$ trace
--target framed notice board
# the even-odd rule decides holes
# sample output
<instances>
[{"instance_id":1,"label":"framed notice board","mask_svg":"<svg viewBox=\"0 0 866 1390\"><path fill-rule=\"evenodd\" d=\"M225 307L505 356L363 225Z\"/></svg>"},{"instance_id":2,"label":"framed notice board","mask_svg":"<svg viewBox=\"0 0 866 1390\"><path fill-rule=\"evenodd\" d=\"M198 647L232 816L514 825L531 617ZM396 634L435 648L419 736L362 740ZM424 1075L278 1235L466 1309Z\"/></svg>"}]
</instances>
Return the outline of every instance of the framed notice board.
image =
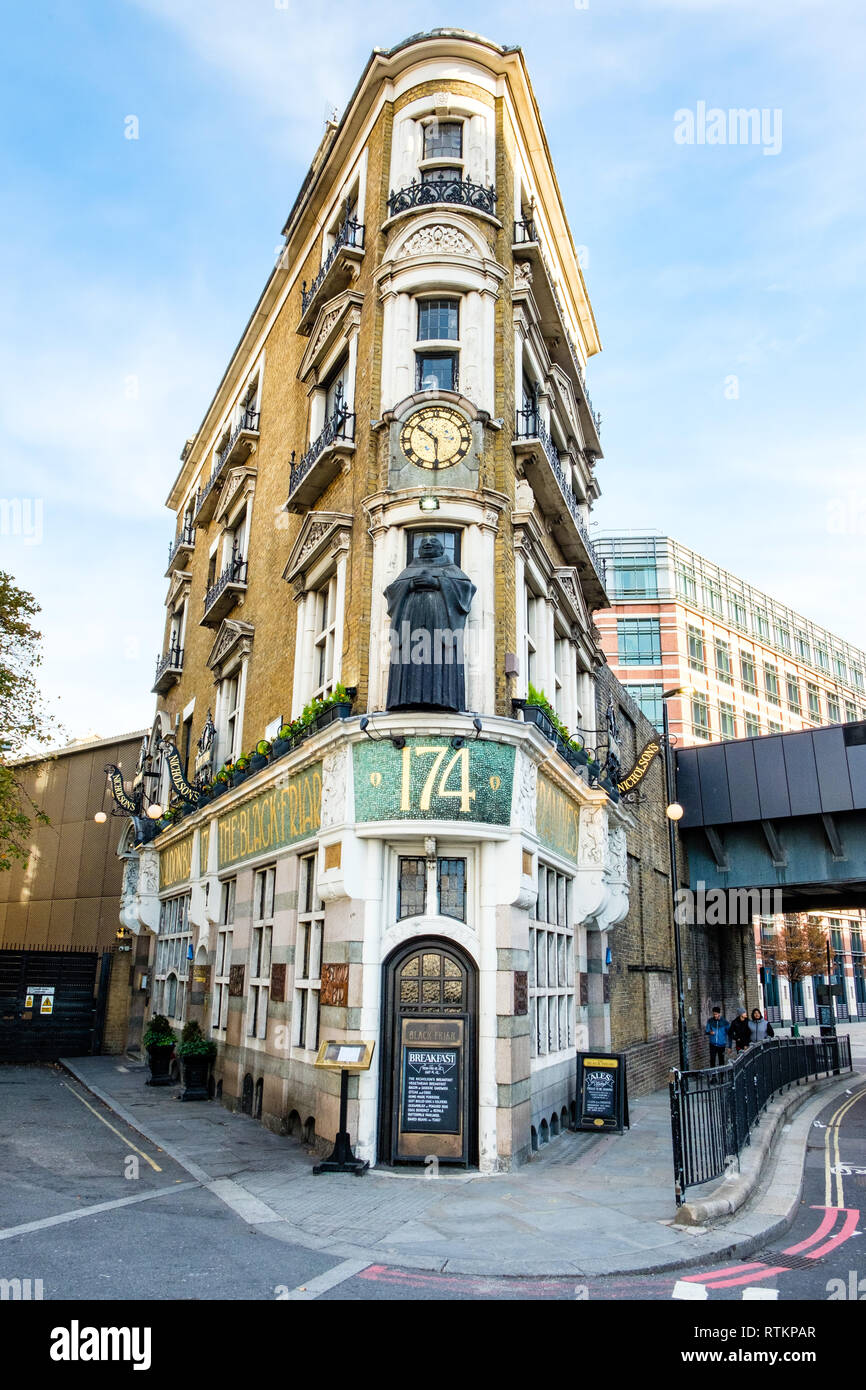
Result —
<instances>
[{"instance_id":1,"label":"framed notice board","mask_svg":"<svg viewBox=\"0 0 866 1390\"><path fill-rule=\"evenodd\" d=\"M625 1128L630 1128L628 1106L626 1064L624 1055L592 1051L577 1053L577 1111L575 1129L600 1133L604 1132L623 1133Z\"/></svg>"}]
</instances>

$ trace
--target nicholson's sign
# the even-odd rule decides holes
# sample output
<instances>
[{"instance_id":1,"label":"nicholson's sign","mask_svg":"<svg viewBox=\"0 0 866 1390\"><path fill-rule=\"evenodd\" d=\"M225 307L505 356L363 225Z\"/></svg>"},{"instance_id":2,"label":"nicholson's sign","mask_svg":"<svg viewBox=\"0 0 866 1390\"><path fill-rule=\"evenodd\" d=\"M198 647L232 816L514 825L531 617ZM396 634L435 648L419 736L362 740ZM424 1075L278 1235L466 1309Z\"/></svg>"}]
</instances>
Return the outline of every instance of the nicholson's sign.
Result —
<instances>
[{"instance_id":1,"label":"nicholson's sign","mask_svg":"<svg viewBox=\"0 0 866 1390\"><path fill-rule=\"evenodd\" d=\"M655 756L660 752L662 744L661 738L657 736L649 740L637 758L632 769L619 780L617 784L618 791L623 794L634 790L644 777L648 770Z\"/></svg>"}]
</instances>

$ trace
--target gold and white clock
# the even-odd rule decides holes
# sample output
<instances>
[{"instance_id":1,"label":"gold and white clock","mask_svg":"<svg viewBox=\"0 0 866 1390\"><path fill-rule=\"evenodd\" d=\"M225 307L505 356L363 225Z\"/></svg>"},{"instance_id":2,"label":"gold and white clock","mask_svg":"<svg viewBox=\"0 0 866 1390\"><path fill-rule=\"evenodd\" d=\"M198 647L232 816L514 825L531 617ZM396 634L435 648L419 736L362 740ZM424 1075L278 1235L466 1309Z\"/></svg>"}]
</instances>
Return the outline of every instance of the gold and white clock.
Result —
<instances>
[{"instance_id":1,"label":"gold and white clock","mask_svg":"<svg viewBox=\"0 0 866 1390\"><path fill-rule=\"evenodd\" d=\"M413 413L403 426L400 435L400 446L407 459L418 467L430 470L444 469L455 465L468 454L472 442L470 428L463 416L448 405L434 405L425 406Z\"/></svg>"}]
</instances>

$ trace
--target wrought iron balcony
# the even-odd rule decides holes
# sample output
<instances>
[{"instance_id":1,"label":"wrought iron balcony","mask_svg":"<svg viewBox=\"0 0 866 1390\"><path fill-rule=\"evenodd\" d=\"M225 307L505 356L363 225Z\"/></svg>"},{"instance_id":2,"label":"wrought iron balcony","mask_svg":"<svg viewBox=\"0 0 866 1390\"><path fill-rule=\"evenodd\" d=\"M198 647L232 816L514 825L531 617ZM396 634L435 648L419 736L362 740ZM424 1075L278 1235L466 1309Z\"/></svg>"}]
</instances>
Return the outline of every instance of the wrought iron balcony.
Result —
<instances>
[{"instance_id":1,"label":"wrought iron balcony","mask_svg":"<svg viewBox=\"0 0 866 1390\"><path fill-rule=\"evenodd\" d=\"M551 266L546 256L533 218L514 221L512 250L525 256L542 271L542 276L532 282L532 290L539 309L544 336L549 339L560 339L567 354L567 364L574 369L580 388L587 422L595 436L595 441L590 437L587 444L594 453L593 443L597 442L600 453L600 433L602 418L595 410L587 388L585 376L577 350L568 327L564 308ZM552 351L557 355L555 343Z\"/></svg>"},{"instance_id":2,"label":"wrought iron balcony","mask_svg":"<svg viewBox=\"0 0 866 1390\"><path fill-rule=\"evenodd\" d=\"M241 416L223 447L218 453L214 468L209 478L197 495L194 511L194 521L196 525L206 524L211 520L216 507L220 488L230 466L245 459L252 451L259 437L260 412L247 410Z\"/></svg>"},{"instance_id":3,"label":"wrought iron balcony","mask_svg":"<svg viewBox=\"0 0 866 1390\"><path fill-rule=\"evenodd\" d=\"M162 694L179 680L182 672L184 651L176 644L172 644L167 652L162 655L157 661L155 679L152 689L154 693Z\"/></svg>"},{"instance_id":4,"label":"wrought iron balcony","mask_svg":"<svg viewBox=\"0 0 866 1390\"><path fill-rule=\"evenodd\" d=\"M315 501L342 468L342 455L353 450L355 446L355 414L349 411L341 393L337 391L335 410L319 435L296 464L293 450L290 477L289 496L287 506L290 511L299 510Z\"/></svg>"},{"instance_id":5,"label":"wrought iron balcony","mask_svg":"<svg viewBox=\"0 0 866 1390\"><path fill-rule=\"evenodd\" d=\"M538 244L538 238L535 221L531 218L515 220L513 234L513 245Z\"/></svg>"},{"instance_id":6,"label":"wrought iron balcony","mask_svg":"<svg viewBox=\"0 0 866 1390\"><path fill-rule=\"evenodd\" d=\"M168 562L165 573L167 578L173 569L177 567L183 567L194 550L195 540L195 528L190 524L183 526L180 532L169 546L169 553Z\"/></svg>"},{"instance_id":7,"label":"wrought iron balcony","mask_svg":"<svg viewBox=\"0 0 866 1390\"><path fill-rule=\"evenodd\" d=\"M204 601L204 612L200 625L210 627L217 626L234 606L241 594L246 592L247 584L248 564L240 555L234 555L211 587L207 590Z\"/></svg>"},{"instance_id":8,"label":"wrought iron balcony","mask_svg":"<svg viewBox=\"0 0 866 1390\"><path fill-rule=\"evenodd\" d=\"M311 330L315 314L313 306L325 300L337 287L337 273L341 264L345 266L347 262L358 259L364 253L365 226L353 218L347 218L342 225L318 273L307 289L306 279L301 284L301 306L302 310L299 331L307 333ZM328 293L320 294L325 285Z\"/></svg>"},{"instance_id":9,"label":"wrought iron balcony","mask_svg":"<svg viewBox=\"0 0 866 1390\"><path fill-rule=\"evenodd\" d=\"M581 573L583 587L588 591L591 606L598 606L599 599L607 606L604 565L591 541L586 523L580 510L580 505L558 451L537 410L529 408L517 411L513 448L524 457L528 480L543 512L552 525L554 536L568 563L576 565ZM564 501L568 514L561 509Z\"/></svg>"},{"instance_id":10,"label":"wrought iron balcony","mask_svg":"<svg viewBox=\"0 0 866 1390\"><path fill-rule=\"evenodd\" d=\"M462 205L495 216L496 190L492 185L486 187L466 179L448 177L440 178L433 177L420 182L413 179L410 185L390 194L388 201L389 217L414 208L442 203Z\"/></svg>"}]
</instances>

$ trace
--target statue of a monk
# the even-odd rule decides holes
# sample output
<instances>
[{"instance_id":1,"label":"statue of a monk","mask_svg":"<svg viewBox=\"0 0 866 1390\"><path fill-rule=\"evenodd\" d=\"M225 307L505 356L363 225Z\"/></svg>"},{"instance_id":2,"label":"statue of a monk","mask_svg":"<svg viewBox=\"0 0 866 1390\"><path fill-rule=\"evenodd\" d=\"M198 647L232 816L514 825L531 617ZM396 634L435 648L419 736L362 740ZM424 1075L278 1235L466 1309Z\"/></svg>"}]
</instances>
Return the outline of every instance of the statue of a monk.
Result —
<instances>
[{"instance_id":1,"label":"statue of a monk","mask_svg":"<svg viewBox=\"0 0 866 1390\"><path fill-rule=\"evenodd\" d=\"M462 570L447 558L441 540L434 536L424 536L415 558L384 592L391 621L390 644L390 666L386 706L388 710L424 707L462 711L465 707L464 628L476 587Z\"/></svg>"}]
</instances>

